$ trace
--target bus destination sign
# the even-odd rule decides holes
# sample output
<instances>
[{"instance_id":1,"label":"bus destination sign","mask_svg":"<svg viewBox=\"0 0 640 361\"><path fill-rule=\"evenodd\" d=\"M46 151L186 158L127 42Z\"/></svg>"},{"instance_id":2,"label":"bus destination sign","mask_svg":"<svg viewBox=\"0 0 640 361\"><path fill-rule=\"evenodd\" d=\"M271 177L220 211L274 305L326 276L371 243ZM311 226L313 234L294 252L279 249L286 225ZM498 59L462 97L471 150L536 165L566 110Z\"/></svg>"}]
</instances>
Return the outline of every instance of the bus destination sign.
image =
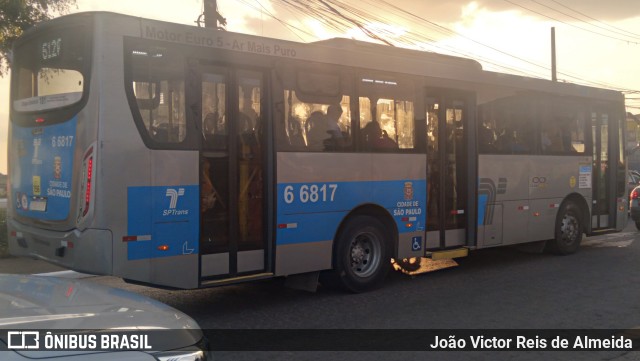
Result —
<instances>
[{"instance_id":1,"label":"bus destination sign","mask_svg":"<svg viewBox=\"0 0 640 361\"><path fill-rule=\"evenodd\" d=\"M63 38L59 37L54 39L48 40L42 43L41 50L42 60L51 60L57 58L61 55L62 43L62 39Z\"/></svg>"}]
</instances>

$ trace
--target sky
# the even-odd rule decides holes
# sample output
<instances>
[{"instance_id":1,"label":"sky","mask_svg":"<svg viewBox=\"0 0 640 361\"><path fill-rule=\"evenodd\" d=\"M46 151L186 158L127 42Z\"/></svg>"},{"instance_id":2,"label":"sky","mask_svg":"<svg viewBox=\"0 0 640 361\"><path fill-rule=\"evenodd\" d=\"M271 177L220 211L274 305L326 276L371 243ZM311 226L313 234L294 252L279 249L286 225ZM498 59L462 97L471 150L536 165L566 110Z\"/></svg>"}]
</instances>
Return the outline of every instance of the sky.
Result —
<instances>
[{"instance_id":1,"label":"sky","mask_svg":"<svg viewBox=\"0 0 640 361\"><path fill-rule=\"evenodd\" d=\"M413 46L425 50L473 58L481 62L485 69L544 78L551 78L551 28L555 27L558 80L618 89L640 90L640 0L447 0L341 0L351 6L377 14L377 20L364 26L368 29L382 30L393 43L413 34ZM344 37L372 41L355 26L338 30L327 26L323 20L310 16L310 11L295 11L296 0L218 0L219 10L227 20L226 30L295 41L309 42L335 37ZM202 9L202 0L77 0L77 5L69 12L96 11L108 11L185 24L194 25ZM0 79L0 173L6 173L9 96L9 76ZM627 95L627 110L636 114L640 113L640 93Z\"/></svg>"}]
</instances>

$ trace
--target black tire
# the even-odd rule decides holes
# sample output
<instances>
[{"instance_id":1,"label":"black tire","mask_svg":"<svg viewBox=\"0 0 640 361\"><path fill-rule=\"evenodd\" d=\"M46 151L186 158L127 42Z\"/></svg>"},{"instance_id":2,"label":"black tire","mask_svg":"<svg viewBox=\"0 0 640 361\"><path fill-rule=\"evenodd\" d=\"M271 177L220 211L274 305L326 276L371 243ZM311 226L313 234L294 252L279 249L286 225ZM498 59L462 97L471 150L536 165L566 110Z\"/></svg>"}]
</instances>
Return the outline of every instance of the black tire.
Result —
<instances>
[{"instance_id":1,"label":"black tire","mask_svg":"<svg viewBox=\"0 0 640 361\"><path fill-rule=\"evenodd\" d=\"M640 221L635 221L635 225L638 231L639 230L640 232Z\"/></svg>"},{"instance_id":2,"label":"black tire","mask_svg":"<svg viewBox=\"0 0 640 361\"><path fill-rule=\"evenodd\" d=\"M582 212L580 208L574 203L569 201L561 208L557 216L555 230L555 239L548 241L547 246L549 251L556 254L565 255L574 253L579 249L584 230Z\"/></svg>"},{"instance_id":3,"label":"black tire","mask_svg":"<svg viewBox=\"0 0 640 361\"><path fill-rule=\"evenodd\" d=\"M378 219L368 216L357 216L349 221L337 237L333 255L334 269L334 278L337 284L349 291L358 293L371 290L380 286L391 268L389 245L385 237L384 226Z\"/></svg>"}]
</instances>

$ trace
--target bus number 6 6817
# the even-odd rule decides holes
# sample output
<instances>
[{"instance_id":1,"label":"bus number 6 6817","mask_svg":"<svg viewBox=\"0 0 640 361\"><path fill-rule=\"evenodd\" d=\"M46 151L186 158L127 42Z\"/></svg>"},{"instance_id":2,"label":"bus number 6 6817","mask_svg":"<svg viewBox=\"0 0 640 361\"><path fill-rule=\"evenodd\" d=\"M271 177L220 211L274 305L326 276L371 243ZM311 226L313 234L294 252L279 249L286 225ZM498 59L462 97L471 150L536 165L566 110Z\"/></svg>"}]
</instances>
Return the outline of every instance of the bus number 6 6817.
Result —
<instances>
[{"instance_id":1,"label":"bus number 6 6817","mask_svg":"<svg viewBox=\"0 0 640 361\"><path fill-rule=\"evenodd\" d=\"M297 192L295 190L293 185L287 185L284 189L284 199L285 203L290 204L296 200L296 196L301 203L333 202L335 198L335 194L338 187L338 184L324 184L320 185L314 184L309 185L305 184L300 186Z\"/></svg>"}]
</instances>

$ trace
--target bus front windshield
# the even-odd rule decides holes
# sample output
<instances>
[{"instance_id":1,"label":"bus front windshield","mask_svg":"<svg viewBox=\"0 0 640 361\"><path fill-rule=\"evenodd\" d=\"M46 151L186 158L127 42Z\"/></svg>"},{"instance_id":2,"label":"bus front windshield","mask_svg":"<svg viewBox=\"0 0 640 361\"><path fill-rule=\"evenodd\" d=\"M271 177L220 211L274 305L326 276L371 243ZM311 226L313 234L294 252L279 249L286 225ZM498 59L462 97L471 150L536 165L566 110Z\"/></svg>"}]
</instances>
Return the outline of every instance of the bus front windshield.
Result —
<instances>
[{"instance_id":1,"label":"bus front windshield","mask_svg":"<svg viewBox=\"0 0 640 361\"><path fill-rule=\"evenodd\" d=\"M86 88L87 74L86 68L89 61L86 30L74 27L49 31L44 31L20 43L14 50L14 57L12 78L13 82L13 94L12 109L17 112L41 112L70 106L80 101Z\"/></svg>"}]
</instances>

